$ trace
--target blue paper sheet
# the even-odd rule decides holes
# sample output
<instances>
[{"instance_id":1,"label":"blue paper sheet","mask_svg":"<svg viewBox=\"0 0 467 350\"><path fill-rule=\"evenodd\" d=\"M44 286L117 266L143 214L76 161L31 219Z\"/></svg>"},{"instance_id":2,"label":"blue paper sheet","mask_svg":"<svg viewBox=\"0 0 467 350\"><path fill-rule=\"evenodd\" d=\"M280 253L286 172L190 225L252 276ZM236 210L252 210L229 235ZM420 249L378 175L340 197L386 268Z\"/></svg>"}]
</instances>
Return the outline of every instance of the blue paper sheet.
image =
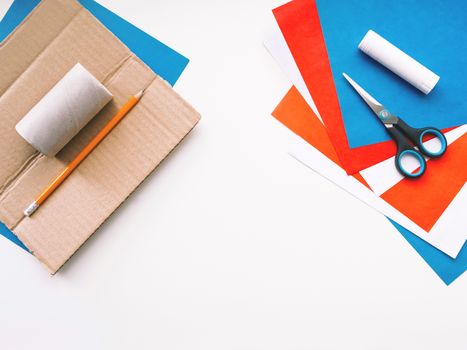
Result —
<instances>
[{"instance_id":1,"label":"blue paper sheet","mask_svg":"<svg viewBox=\"0 0 467 350\"><path fill-rule=\"evenodd\" d=\"M158 75L168 82L173 86L176 82L189 62L188 59L164 44L136 27L92 0L79 0L82 6L92 13L103 25L115 35L134 53Z\"/></svg>"},{"instance_id":2,"label":"blue paper sheet","mask_svg":"<svg viewBox=\"0 0 467 350\"><path fill-rule=\"evenodd\" d=\"M25 245L19 240L17 236L8 229L4 224L0 222L0 235L4 236L6 238L17 245L21 248L27 251L29 251Z\"/></svg>"},{"instance_id":3,"label":"blue paper sheet","mask_svg":"<svg viewBox=\"0 0 467 350\"><path fill-rule=\"evenodd\" d=\"M464 246L458 255L456 259L453 259L437 249L433 247L417 236L390 219L389 220L402 235L441 279L447 286L451 283L466 271L467 267L467 245Z\"/></svg>"},{"instance_id":4,"label":"blue paper sheet","mask_svg":"<svg viewBox=\"0 0 467 350\"><path fill-rule=\"evenodd\" d=\"M89 11L106 27L114 34L133 52L157 74L167 81L173 86L182 73L189 61L187 58L172 49L139 29L92 0L80 0L80 3ZM38 4L41 0L15 0L0 23L0 41L4 40L23 20ZM28 250L20 241L4 224L0 223L0 235L2 235L25 250Z\"/></svg>"},{"instance_id":5,"label":"blue paper sheet","mask_svg":"<svg viewBox=\"0 0 467 350\"><path fill-rule=\"evenodd\" d=\"M467 41L464 36L467 31L467 1L451 0L407 0L403 1L385 0L316 0L321 23L349 143L351 148L372 144L390 139L382 126L363 101L342 76L342 72L346 72L366 90L395 114L400 116L409 124L415 127L432 126L443 128L461 125L467 123L467 100L465 92L467 69L465 58L467 54ZM358 44L370 28L433 71L442 78L429 95L425 95L358 50Z\"/></svg>"}]
</instances>

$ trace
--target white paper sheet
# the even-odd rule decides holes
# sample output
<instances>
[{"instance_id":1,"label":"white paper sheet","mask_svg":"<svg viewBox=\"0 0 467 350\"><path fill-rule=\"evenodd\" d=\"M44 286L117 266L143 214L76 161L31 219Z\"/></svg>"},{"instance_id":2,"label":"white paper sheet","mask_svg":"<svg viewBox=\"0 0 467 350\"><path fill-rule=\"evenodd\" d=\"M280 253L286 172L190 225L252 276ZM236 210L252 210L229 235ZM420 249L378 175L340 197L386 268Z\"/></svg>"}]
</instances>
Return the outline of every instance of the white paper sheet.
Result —
<instances>
[{"instance_id":1,"label":"white paper sheet","mask_svg":"<svg viewBox=\"0 0 467 350\"><path fill-rule=\"evenodd\" d=\"M289 49L288 45L275 19L273 18L270 29L267 32L266 37L263 43L266 49L267 49L283 71L297 89L319 119L323 122L318 110L308 90L297 65L296 64L292 54Z\"/></svg>"},{"instance_id":2,"label":"white paper sheet","mask_svg":"<svg viewBox=\"0 0 467 350\"><path fill-rule=\"evenodd\" d=\"M427 232L421 228L362 184L352 176L348 176L345 171L328 158L295 134L290 133L291 149L290 154L303 164L331 181L365 203L398 223L430 244L455 259L467 239L467 218L465 214L465 210L467 201L467 190L465 185L437 222L430 232Z\"/></svg>"},{"instance_id":3,"label":"white paper sheet","mask_svg":"<svg viewBox=\"0 0 467 350\"><path fill-rule=\"evenodd\" d=\"M398 183L404 178L395 168L395 156L388 159L364 170L359 172L371 188L378 196L384 193ZM445 133L448 145L454 142L467 132L467 125L464 125ZM413 171L420 165L416 162L406 167L409 171ZM427 171L429 171L429 158L425 158L427 161ZM433 143L438 142L435 140L431 140L426 143Z\"/></svg>"}]
</instances>

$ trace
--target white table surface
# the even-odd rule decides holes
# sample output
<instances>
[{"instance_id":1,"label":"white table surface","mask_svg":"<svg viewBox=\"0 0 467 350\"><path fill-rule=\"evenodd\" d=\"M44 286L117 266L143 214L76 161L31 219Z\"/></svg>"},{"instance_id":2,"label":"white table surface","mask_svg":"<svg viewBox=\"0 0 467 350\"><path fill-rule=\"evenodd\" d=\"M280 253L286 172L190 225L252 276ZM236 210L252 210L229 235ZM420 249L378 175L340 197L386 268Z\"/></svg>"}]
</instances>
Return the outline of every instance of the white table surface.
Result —
<instances>
[{"instance_id":1,"label":"white table surface","mask_svg":"<svg viewBox=\"0 0 467 350\"><path fill-rule=\"evenodd\" d=\"M269 115L290 84L262 45L262 35L271 16L269 10L283 2L268 0L240 1L202 0L145 1L141 0L100 0L103 4L190 58L191 62L176 87L177 91L197 108L203 117L196 129L116 213L79 251L56 276L51 277L35 259L0 236L0 349L268 349L467 349L467 279L465 275L447 288L384 217L318 175L305 168L286 154L284 128ZM5 13L12 0L0 0L0 16Z\"/></svg>"}]
</instances>

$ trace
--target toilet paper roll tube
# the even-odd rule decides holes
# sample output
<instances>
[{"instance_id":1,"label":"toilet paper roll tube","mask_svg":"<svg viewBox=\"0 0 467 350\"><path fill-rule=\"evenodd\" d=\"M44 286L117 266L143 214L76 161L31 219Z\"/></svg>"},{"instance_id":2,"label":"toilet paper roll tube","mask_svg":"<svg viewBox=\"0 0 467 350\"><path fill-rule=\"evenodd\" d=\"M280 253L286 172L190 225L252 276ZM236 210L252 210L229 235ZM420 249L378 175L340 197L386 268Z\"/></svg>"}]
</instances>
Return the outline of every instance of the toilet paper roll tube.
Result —
<instances>
[{"instance_id":1,"label":"toilet paper roll tube","mask_svg":"<svg viewBox=\"0 0 467 350\"><path fill-rule=\"evenodd\" d=\"M30 144L36 149L47 156L53 157L100 111L112 98L112 94L90 73L78 62L21 120L16 124L16 131Z\"/></svg>"},{"instance_id":2,"label":"toilet paper roll tube","mask_svg":"<svg viewBox=\"0 0 467 350\"><path fill-rule=\"evenodd\" d=\"M427 95L435 86L440 78L439 76L408 55L372 30L369 30L358 46L361 51L362 51L412 85Z\"/></svg>"}]
</instances>

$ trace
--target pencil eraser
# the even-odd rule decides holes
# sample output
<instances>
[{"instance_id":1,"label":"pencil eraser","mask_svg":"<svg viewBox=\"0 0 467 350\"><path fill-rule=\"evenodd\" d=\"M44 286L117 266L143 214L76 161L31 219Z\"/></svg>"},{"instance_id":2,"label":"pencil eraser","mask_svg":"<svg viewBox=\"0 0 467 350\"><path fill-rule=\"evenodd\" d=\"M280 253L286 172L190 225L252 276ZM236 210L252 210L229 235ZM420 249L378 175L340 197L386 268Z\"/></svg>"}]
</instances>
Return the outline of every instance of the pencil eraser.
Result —
<instances>
[{"instance_id":1,"label":"pencil eraser","mask_svg":"<svg viewBox=\"0 0 467 350\"><path fill-rule=\"evenodd\" d=\"M358 46L360 50L378 62L409 83L427 95L435 86L440 78L439 76L414 59L381 36L372 30L369 30Z\"/></svg>"},{"instance_id":2,"label":"pencil eraser","mask_svg":"<svg viewBox=\"0 0 467 350\"><path fill-rule=\"evenodd\" d=\"M17 123L16 128L17 133L37 150L49 157L54 157L113 97L111 93L88 71L82 65L78 63Z\"/></svg>"}]
</instances>

